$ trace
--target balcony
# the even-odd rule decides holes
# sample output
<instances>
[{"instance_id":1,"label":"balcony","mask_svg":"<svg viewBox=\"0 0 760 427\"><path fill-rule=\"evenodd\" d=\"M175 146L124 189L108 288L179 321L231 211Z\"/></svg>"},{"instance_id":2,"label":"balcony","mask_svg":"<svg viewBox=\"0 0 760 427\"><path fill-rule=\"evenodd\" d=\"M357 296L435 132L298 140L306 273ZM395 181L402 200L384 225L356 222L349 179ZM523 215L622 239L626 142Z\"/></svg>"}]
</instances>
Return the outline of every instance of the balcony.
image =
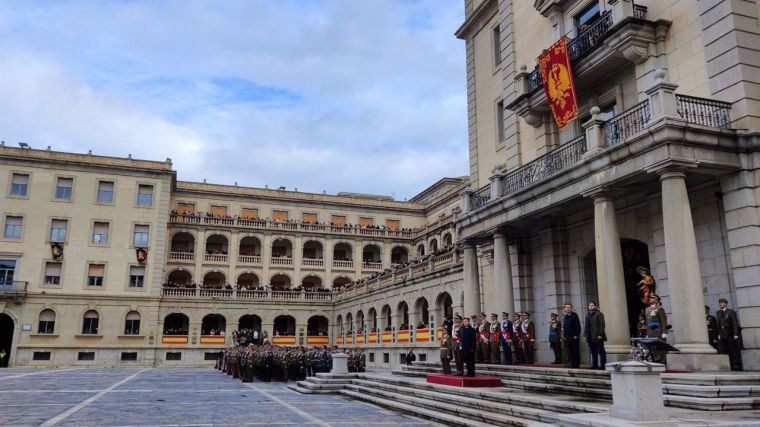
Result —
<instances>
[{"instance_id":1,"label":"balcony","mask_svg":"<svg viewBox=\"0 0 760 427\"><path fill-rule=\"evenodd\" d=\"M352 270L354 269L354 265L353 261L333 260L333 268L336 269L345 269Z\"/></svg>"},{"instance_id":2,"label":"balcony","mask_svg":"<svg viewBox=\"0 0 760 427\"><path fill-rule=\"evenodd\" d=\"M272 257L270 260L270 265L275 266L293 266L293 258L289 257Z\"/></svg>"},{"instance_id":3,"label":"balcony","mask_svg":"<svg viewBox=\"0 0 760 427\"><path fill-rule=\"evenodd\" d=\"M591 162L596 157L651 132L653 126L659 126L665 120L669 124L687 126L692 135L688 137L684 136L684 130L677 130L678 141L692 140L697 143L704 135L732 135L720 132L731 128L730 112L732 107L730 103L674 93L677 86L663 81L665 73L660 70L656 73L658 81L653 88L647 91L648 98L606 121L598 120L599 109L595 107L591 109L592 119L583 124L585 133L542 156L502 176L496 176L491 180L491 184L476 191L465 192L465 207L472 211L482 210L491 204L535 187L560 175L567 174L581 164ZM583 176L575 172L570 179L577 179Z\"/></svg>"},{"instance_id":4,"label":"balcony","mask_svg":"<svg viewBox=\"0 0 760 427\"><path fill-rule=\"evenodd\" d=\"M238 264L245 265L261 265L262 261L261 260L261 256L255 255L239 255L238 258Z\"/></svg>"},{"instance_id":5,"label":"balcony","mask_svg":"<svg viewBox=\"0 0 760 427\"><path fill-rule=\"evenodd\" d=\"M162 296L166 298L199 299L197 300L244 300L248 301L252 300L257 301L309 301L310 303L316 301L332 301L333 297L333 293L329 292L308 292L286 291L260 290L218 289L192 288L184 288L162 287Z\"/></svg>"},{"instance_id":6,"label":"balcony","mask_svg":"<svg viewBox=\"0 0 760 427\"><path fill-rule=\"evenodd\" d=\"M382 262L368 261L363 261L362 264L362 270L373 270L377 271L382 269Z\"/></svg>"},{"instance_id":7,"label":"balcony","mask_svg":"<svg viewBox=\"0 0 760 427\"><path fill-rule=\"evenodd\" d=\"M185 225L199 225L226 228L299 231L322 234L328 234L381 237L401 239L414 239L422 232L426 231L425 227L413 230L398 230L386 228L371 228L356 226L350 226L277 221L262 219L230 218L213 217L197 214L186 214L172 213L169 217L169 223Z\"/></svg>"},{"instance_id":8,"label":"balcony","mask_svg":"<svg viewBox=\"0 0 760 427\"><path fill-rule=\"evenodd\" d=\"M216 263L222 263L226 264L228 261L228 255L226 254L205 254L204 256L204 260L205 262Z\"/></svg>"},{"instance_id":9,"label":"balcony","mask_svg":"<svg viewBox=\"0 0 760 427\"><path fill-rule=\"evenodd\" d=\"M0 282L0 297L5 298L11 299L14 303L18 304L22 303L25 299L27 294L28 282L24 281L16 281L4 280Z\"/></svg>"},{"instance_id":10,"label":"balcony","mask_svg":"<svg viewBox=\"0 0 760 427\"><path fill-rule=\"evenodd\" d=\"M628 0L620 0L607 10L592 24L579 33L568 42L568 54L571 63L576 91L581 94L601 80L608 78L626 65L643 63L649 56L650 48L665 38L670 22L662 20L654 21L647 20L647 9ZM515 79L518 95L506 108L513 111L532 125L537 127L543 124L543 115L549 112L549 108L540 71L537 66L530 73L524 65Z\"/></svg>"},{"instance_id":11,"label":"balcony","mask_svg":"<svg viewBox=\"0 0 760 427\"><path fill-rule=\"evenodd\" d=\"M183 262L194 262L194 253L190 252L183 252L171 251L169 257L170 261Z\"/></svg>"},{"instance_id":12,"label":"balcony","mask_svg":"<svg viewBox=\"0 0 760 427\"><path fill-rule=\"evenodd\" d=\"M303 259L302 262L302 267L324 268L324 260L322 259Z\"/></svg>"}]
</instances>

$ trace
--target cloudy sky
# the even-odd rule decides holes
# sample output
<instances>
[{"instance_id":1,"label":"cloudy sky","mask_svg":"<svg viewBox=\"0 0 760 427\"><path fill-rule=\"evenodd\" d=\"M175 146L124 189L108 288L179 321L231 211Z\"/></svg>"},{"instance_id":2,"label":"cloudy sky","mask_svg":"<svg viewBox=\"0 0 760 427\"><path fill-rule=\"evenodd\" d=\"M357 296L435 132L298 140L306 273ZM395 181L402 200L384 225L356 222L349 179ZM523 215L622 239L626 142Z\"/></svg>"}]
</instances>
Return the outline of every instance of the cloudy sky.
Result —
<instances>
[{"instance_id":1,"label":"cloudy sky","mask_svg":"<svg viewBox=\"0 0 760 427\"><path fill-rule=\"evenodd\" d=\"M0 1L0 138L10 145L22 140L32 147L110 155L162 160L172 157L179 179L243 185L297 188L302 191L347 191L410 197L441 177L467 174L466 92L463 43L452 35L463 19L462 0L381 0L157 1Z\"/></svg>"}]
</instances>

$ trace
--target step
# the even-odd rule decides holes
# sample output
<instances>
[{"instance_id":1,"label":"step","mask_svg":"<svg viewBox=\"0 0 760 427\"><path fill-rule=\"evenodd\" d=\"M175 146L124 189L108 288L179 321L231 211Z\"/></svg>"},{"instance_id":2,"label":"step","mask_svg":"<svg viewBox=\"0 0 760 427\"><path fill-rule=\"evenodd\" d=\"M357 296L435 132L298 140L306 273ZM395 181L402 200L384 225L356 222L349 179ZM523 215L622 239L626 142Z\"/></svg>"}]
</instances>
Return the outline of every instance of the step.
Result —
<instances>
[{"instance_id":1,"label":"step","mask_svg":"<svg viewBox=\"0 0 760 427\"><path fill-rule=\"evenodd\" d=\"M486 427L491 427L491 425L481 422L477 422L464 418L437 411L421 408L387 399L380 398L351 390L342 390L340 394L349 398L359 400L399 412L435 421L449 426Z\"/></svg>"},{"instance_id":2,"label":"step","mask_svg":"<svg viewBox=\"0 0 760 427\"><path fill-rule=\"evenodd\" d=\"M664 384L663 389L667 395L693 396L697 397L747 397L756 396L760 398L760 386L748 385L723 385L719 386L695 385L673 384Z\"/></svg>"},{"instance_id":3,"label":"step","mask_svg":"<svg viewBox=\"0 0 760 427\"><path fill-rule=\"evenodd\" d=\"M501 425L522 426L533 425L537 426L546 424L541 422L525 420L514 416L483 409L470 407L478 401L470 398L460 398L459 405L456 398L445 401L441 399L423 398L393 391L384 390L371 383L368 387L352 384L347 387L348 390L386 400L392 400L397 403L401 403L420 408L444 413L479 423L483 423L487 425Z\"/></svg>"},{"instance_id":4,"label":"step","mask_svg":"<svg viewBox=\"0 0 760 427\"><path fill-rule=\"evenodd\" d=\"M714 398L707 398L687 396L679 396L665 395L664 397L666 406L706 411L750 410L755 409L760 409L760 399L749 397L744 398L738 397Z\"/></svg>"},{"instance_id":5,"label":"step","mask_svg":"<svg viewBox=\"0 0 760 427\"><path fill-rule=\"evenodd\" d=\"M311 377L307 377L306 380L314 383L323 384L347 384L351 382L351 378L325 378L313 376Z\"/></svg>"},{"instance_id":6,"label":"step","mask_svg":"<svg viewBox=\"0 0 760 427\"><path fill-rule=\"evenodd\" d=\"M662 375L664 384L678 384L702 386L706 386L741 385L749 385L760 386L760 374L755 373L709 374L666 374Z\"/></svg>"},{"instance_id":7,"label":"step","mask_svg":"<svg viewBox=\"0 0 760 427\"><path fill-rule=\"evenodd\" d=\"M433 391L437 393L452 393L458 395L463 395L482 400L486 400L494 402L512 404L560 413L598 412L606 410L607 403L595 405L564 400L559 400L537 396L531 396L528 400L524 394L514 394L512 389L505 388L491 389L461 388L434 384L418 381L408 380L404 378L385 376L374 376L368 375L361 378L377 383L384 383L424 390Z\"/></svg>"},{"instance_id":8,"label":"step","mask_svg":"<svg viewBox=\"0 0 760 427\"><path fill-rule=\"evenodd\" d=\"M345 387L346 383L340 384L325 384L315 383L308 381L298 381L296 384L300 387L305 388L310 390L329 391L337 391Z\"/></svg>"},{"instance_id":9,"label":"step","mask_svg":"<svg viewBox=\"0 0 760 427\"><path fill-rule=\"evenodd\" d=\"M531 365L507 365L485 364L476 364L476 369L487 370L497 372L506 372L523 373L539 375L545 375L580 378L606 379L610 379L610 373L602 370L580 369L550 368ZM432 362L416 362L410 367L405 366L401 369L419 367L432 368L443 370L441 364Z\"/></svg>"}]
</instances>

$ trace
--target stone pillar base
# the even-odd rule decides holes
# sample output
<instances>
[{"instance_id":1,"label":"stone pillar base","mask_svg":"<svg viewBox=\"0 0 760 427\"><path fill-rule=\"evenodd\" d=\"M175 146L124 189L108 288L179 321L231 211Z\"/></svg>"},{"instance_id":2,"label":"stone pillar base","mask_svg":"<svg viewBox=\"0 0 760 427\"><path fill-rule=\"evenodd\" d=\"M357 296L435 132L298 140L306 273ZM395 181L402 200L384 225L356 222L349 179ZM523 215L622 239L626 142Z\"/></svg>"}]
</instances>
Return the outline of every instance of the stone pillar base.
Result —
<instances>
[{"instance_id":1,"label":"stone pillar base","mask_svg":"<svg viewBox=\"0 0 760 427\"><path fill-rule=\"evenodd\" d=\"M333 360L332 369L330 374L348 374L347 361L348 355L344 353L336 353L332 355L332 362Z\"/></svg>"},{"instance_id":2,"label":"stone pillar base","mask_svg":"<svg viewBox=\"0 0 760 427\"><path fill-rule=\"evenodd\" d=\"M675 353L668 353L666 359L667 370L697 372L730 371L730 365L728 355L716 354L682 353L673 352Z\"/></svg>"},{"instance_id":3,"label":"stone pillar base","mask_svg":"<svg viewBox=\"0 0 760 427\"><path fill-rule=\"evenodd\" d=\"M662 394L662 387L661 374L665 369L664 365L646 362L628 361L626 362L607 364L606 370L611 373L611 379L613 398L613 403L609 410L609 416L635 422L646 422L667 420L669 417L664 407L664 400Z\"/></svg>"}]
</instances>

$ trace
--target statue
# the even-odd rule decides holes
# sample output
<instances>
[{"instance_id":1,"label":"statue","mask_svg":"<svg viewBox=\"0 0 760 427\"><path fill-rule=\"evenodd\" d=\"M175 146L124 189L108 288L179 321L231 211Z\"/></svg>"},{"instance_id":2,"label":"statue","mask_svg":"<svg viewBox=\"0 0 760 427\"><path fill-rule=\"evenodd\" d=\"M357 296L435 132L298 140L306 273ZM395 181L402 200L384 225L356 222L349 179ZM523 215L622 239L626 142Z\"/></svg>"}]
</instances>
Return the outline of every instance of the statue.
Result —
<instances>
[{"instance_id":1,"label":"statue","mask_svg":"<svg viewBox=\"0 0 760 427\"><path fill-rule=\"evenodd\" d=\"M643 305L647 305L651 296L655 294L656 287L656 283L650 272L648 268L641 266L635 270L642 276L642 280L637 283L640 300Z\"/></svg>"}]
</instances>

